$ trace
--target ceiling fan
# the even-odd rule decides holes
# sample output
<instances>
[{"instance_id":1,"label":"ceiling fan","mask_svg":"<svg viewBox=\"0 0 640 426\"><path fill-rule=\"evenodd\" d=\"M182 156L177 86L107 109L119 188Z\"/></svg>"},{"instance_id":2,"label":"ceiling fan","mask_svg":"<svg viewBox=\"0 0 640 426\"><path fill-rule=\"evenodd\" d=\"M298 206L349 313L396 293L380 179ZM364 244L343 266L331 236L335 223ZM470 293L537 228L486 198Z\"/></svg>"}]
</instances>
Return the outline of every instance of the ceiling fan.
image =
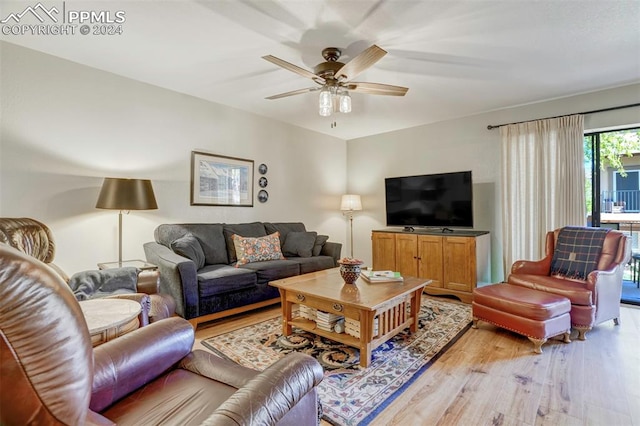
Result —
<instances>
[{"instance_id":1,"label":"ceiling fan","mask_svg":"<svg viewBox=\"0 0 640 426\"><path fill-rule=\"evenodd\" d=\"M262 58L279 66L314 81L319 86L290 91L265 98L271 100L320 90L319 107L319 113L323 116L328 116L335 111L346 113L351 111L351 99L348 92L351 91L359 93L390 96L404 96L409 88L378 83L356 82L351 80L373 65L386 55L386 51L376 45L372 45L347 63L343 63L338 61L342 53L340 49L335 47L329 47L322 50L322 55L325 61L315 66L312 72L271 55L263 56Z\"/></svg>"}]
</instances>

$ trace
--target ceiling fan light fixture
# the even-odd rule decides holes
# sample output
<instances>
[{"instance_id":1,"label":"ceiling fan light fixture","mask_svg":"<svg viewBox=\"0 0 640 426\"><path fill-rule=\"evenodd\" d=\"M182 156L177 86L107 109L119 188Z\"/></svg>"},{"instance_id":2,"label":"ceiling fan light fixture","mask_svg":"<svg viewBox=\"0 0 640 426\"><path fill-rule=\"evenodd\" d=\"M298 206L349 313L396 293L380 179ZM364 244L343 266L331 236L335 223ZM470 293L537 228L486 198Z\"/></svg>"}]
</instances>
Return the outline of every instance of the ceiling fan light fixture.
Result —
<instances>
[{"instance_id":1,"label":"ceiling fan light fixture","mask_svg":"<svg viewBox=\"0 0 640 426\"><path fill-rule=\"evenodd\" d=\"M319 115L325 117L331 116L332 114L332 108L322 107L320 107L319 110Z\"/></svg>"},{"instance_id":2,"label":"ceiling fan light fixture","mask_svg":"<svg viewBox=\"0 0 640 426\"><path fill-rule=\"evenodd\" d=\"M339 96L339 111L342 113L350 113L352 109L351 106L351 98L348 91L346 90L341 90L341 92Z\"/></svg>"},{"instance_id":3,"label":"ceiling fan light fixture","mask_svg":"<svg viewBox=\"0 0 640 426\"><path fill-rule=\"evenodd\" d=\"M320 91L319 100L319 114L322 116L330 116L332 112L333 108L333 96L329 87L325 85Z\"/></svg>"},{"instance_id":4,"label":"ceiling fan light fixture","mask_svg":"<svg viewBox=\"0 0 640 426\"><path fill-rule=\"evenodd\" d=\"M318 107L319 115L326 117L336 113L350 113L352 109L352 101L349 91L365 94L393 96L404 96L409 88L378 83L352 82L354 78L372 66L388 53L385 50L374 44L360 53L345 64L339 61L342 52L339 48L330 47L323 50L322 55L325 61L315 66L312 72L271 55L263 56L264 59L282 68L314 81L319 86L295 90L267 97L266 99L272 100L310 92L320 90L318 101ZM331 128L336 127L334 121Z\"/></svg>"}]
</instances>

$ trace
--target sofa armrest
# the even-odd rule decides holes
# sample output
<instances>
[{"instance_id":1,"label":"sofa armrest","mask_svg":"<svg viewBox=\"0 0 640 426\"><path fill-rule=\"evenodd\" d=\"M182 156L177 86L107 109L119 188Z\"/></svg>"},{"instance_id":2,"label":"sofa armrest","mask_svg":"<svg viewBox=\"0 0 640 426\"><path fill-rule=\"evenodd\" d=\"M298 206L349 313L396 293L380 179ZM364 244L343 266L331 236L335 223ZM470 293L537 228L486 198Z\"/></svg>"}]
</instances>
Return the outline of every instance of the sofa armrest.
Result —
<instances>
[{"instance_id":1,"label":"sofa armrest","mask_svg":"<svg viewBox=\"0 0 640 426\"><path fill-rule=\"evenodd\" d=\"M552 256L547 256L539 261L518 260L514 262L511 268L511 274L526 274L548 276L551 268L551 264Z\"/></svg>"},{"instance_id":2,"label":"sofa armrest","mask_svg":"<svg viewBox=\"0 0 640 426\"><path fill-rule=\"evenodd\" d=\"M592 292L593 303L598 308L602 303L618 305L620 300L622 288L622 276L624 272L624 267L619 264L612 264L608 270L593 270L587 277L586 284L586 288Z\"/></svg>"},{"instance_id":3,"label":"sofa armrest","mask_svg":"<svg viewBox=\"0 0 640 426\"><path fill-rule=\"evenodd\" d=\"M100 412L121 398L143 386L163 374L191 352L194 341L194 332L190 323L182 318L175 317L151 324L145 328L140 328L94 348L94 374L90 410Z\"/></svg>"},{"instance_id":4,"label":"sofa armrest","mask_svg":"<svg viewBox=\"0 0 640 426\"><path fill-rule=\"evenodd\" d=\"M222 404L201 424L208 425L230 424L237 425L260 424L275 424L283 418L289 411L321 382L323 378L323 370L319 363L313 358L307 355L299 353L292 353L282 358L257 375ZM317 413L314 409L305 416L300 416L308 419L310 424L317 424Z\"/></svg>"},{"instance_id":5,"label":"sofa armrest","mask_svg":"<svg viewBox=\"0 0 640 426\"><path fill-rule=\"evenodd\" d=\"M248 368L205 351L201 350L195 350L180 362L179 367L199 375L204 376L216 381L221 382L236 388L241 388L259 373L259 371Z\"/></svg>"},{"instance_id":6,"label":"sofa armrest","mask_svg":"<svg viewBox=\"0 0 640 426\"><path fill-rule=\"evenodd\" d=\"M167 294L158 293L150 295L150 304L151 304L149 312L149 323L151 323L174 316L176 309L176 305L175 300L171 296Z\"/></svg>"},{"instance_id":7,"label":"sofa armrest","mask_svg":"<svg viewBox=\"0 0 640 426\"><path fill-rule=\"evenodd\" d=\"M331 256L334 260L334 266L338 266L338 262L340 258L342 245L341 243L331 242L327 241L323 246L321 250L321 255Z\"/></svg>"},{"instance_id":8,"label":"sofa armrest","mask_svg":"<svg viewBox=\"0 0 640 426\"><path fill-rule=\"evenodd\" d=\"M160 275L160 293L168 294L173 297L176 305L175 310L176 313L186 319L191 319L199 316L199 300L196 265L190 259L180 256L167 247L156 242L149 242L144 244L144 249L147 261L157 265Z\"/></svg>"}]
</instances>

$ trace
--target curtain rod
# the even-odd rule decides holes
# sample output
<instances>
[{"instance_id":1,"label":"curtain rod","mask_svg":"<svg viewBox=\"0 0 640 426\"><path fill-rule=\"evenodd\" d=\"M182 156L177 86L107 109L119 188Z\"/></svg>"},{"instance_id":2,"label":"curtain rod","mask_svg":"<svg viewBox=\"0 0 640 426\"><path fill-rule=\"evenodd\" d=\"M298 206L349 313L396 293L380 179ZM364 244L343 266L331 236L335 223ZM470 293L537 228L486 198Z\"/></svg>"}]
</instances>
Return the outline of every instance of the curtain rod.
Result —
<instances>
[{"instance_id":1,"label":"curtain rod","mask_svg":"<svg viewBox=\"0 0 640 426\"><path fill-rule=\"evenodd\" d=\"M640 106L640 103L634 103L636 104L631 104L613 107L577 113L570 114L566 114L534 120L526 120L517 122L500 124L498 125L488 125L486 129L490 130L513 124L519 124L524 123L530 121L534 121L548 119L558 118L573 115L582 115L591 114L610 111L629 108L636 107Z\"/></svg>"}]
</instances>

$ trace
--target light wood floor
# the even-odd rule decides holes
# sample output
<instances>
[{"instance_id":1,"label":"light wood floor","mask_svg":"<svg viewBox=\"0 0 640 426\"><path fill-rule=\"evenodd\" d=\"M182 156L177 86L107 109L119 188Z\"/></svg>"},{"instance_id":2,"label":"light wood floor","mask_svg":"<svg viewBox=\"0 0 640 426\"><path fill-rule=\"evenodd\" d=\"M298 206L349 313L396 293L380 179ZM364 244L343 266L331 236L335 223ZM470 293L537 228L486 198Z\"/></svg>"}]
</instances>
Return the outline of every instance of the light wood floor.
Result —
<instances>
[{"instance_id":1,"label":"light wood floor","mask_svg":"<svg viewBox=\"0 0 640 426\"><path fill-rule=\"evenodd\" d=\"M543 345L543 355L533 355L531 343L525 338L484 323L477 330L471 329L460 339L385 410L373 421L375 425L640 425L640 308L622 305L621 326L614 326L612 320L597 326L587 334L587 341L574 340L570 345L555 340ZM200 326L196 333L196 347L206 349L200 344L200 340L279 315L279 307L273 307Z\"/></svg>"}]
</instances>

